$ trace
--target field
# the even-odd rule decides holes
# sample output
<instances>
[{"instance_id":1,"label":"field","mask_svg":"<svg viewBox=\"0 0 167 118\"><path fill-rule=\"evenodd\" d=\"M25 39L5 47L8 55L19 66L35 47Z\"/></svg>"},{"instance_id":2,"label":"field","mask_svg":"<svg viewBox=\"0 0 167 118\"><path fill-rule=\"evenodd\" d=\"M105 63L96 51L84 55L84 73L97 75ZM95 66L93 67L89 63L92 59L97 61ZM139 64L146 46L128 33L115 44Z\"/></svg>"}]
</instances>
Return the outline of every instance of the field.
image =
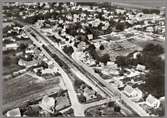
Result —
<instances>
[{"instance_id":1,"label":"field","mask_svg":"<svg viewBox=\"0 0 167 118\"><path fill-rule=\"evenodd\" d=\"M26 73L22 75L12 79L4 81L3 86L3 104L7 107L13 106L13 104L15 104L14 106L16 106L24 102L24 101L36 99L43 96L43 95L47 94L56 93L60 88L58 84L59 84L59 80L57 77L57 79L41 80L37 78L33 77L27 73Z\"/></svg>"}]
</instances>

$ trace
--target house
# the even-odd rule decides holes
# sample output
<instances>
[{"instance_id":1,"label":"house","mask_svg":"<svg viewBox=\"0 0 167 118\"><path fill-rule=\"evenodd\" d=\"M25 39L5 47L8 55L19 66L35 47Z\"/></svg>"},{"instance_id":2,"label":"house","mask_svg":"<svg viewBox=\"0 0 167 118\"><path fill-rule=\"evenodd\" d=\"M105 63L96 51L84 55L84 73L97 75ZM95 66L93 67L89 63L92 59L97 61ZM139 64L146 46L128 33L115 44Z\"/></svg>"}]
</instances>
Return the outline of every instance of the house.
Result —
<instances>
[{"instance_id":1,"label":"house","mask_svg":"<svg viewBox=\"0 0 167 118\"><path fill-rule=\"evenodd\" d=\"M86 98L86 100L88 100L92 99L96 97L95 95L95 91L87 87L84 89L84 93L83 94Z\"/></svg>"},{"instance_id":2,"label":"house","mask_svg":"<svg viewBox=\"0 0 167 118\"><path fill-rule=\"evenodd\" d=\"M138 64L136 68L138 71L145 71L146 67L146 66L139 64Z\"/></svg>"},{"instance_id":3,"label":"house","mask_svg":"<svg viewBox=\"0 0 167 118\"><path fill-rule=\"evenodd\" d=\"M30 49L26 49L25 52L26 54L30 54L34 53L34 50Z\"/></svg>"},{"instance_id":4,"label":"house","mask_svg":"<svg viewBox=\"0 0 167 118\"><path fill-rule=\"evenodd\" d=\"M143 96L143 94L141 90L137 88L135 88L136 94L137 92L136 96L135 96L131 98L130 99L135 102L138 102Z\"/></svg>"},{"instance_id":5,"label":"house","mask_svg":"<svg viewBox=\"0 0 167 118\"><path fill-rule=\"evenodd\" d=\"M146 31L149 32L153 32L154 30L154 28L150 26L146 28Z\"/></svg>"},{"instance_id":6,"label":"house","mask_svg":"<svg viewBox=\"0 0 167 118\"><path fill-rule=\"evenodd\" d=\"M26 61L22 59L21 58L18 62L18 65L27 67L36 66L38 64L38 60L35 60L35 59L31 61Z\"/></svg>"},{"instance_id":7,"label":"house","mask_svg":"<svg viewBox=\"0 0 167 118\"><path fill-rule=\"evenodd\" d=\"M150 94L149 94L147 98L146 99L146 104L151 107L154 108L159 108L160 104L160 100L159 100Z\"/></svg>"},{"instance_id":8,"label":"house","mask_svg":"<svg viewBox=\"0 0 167 118\"><path fill-rule=\"evenodd\" d=\"M125 86L124 85L122 81L118 80L115 80L110 82L111 84L112 82L112 86L117 88L121 88Z\"/></svg>"},{"instance_id":9,"label":"house","mask_svg":"<svg viewBox=\"0 0 167 118\"><path fill-rule=\"evenodd\" d=\"M8 117L21 117L21 113L19 108L14 108L16 109L13 109L7 112L6 115Z\"/></svg>"},{"instance_id":10,"label":"house","mask_svg":"<svg viewBox=\"0 0 167 118\"><path fill-rule=\"evenodd\" d=\"M132 99L134 101L139 101L142 97L142 91L137 88L132 88L132 87L128 85L124 88L123 92L129 97L131 98L129 99Z\"/></svg>"},{"instance_id":11,"label":"house","mask_svg":"<svg viewBox=\"0 0 167 118\"><path fill-rule=\"evenodd\" d=\"M109 74L114 75L119 75L119 71L117 69L110 67L105 67L102 69L102 73L106 75L111 75Z\"/></svg>"},{"instance_id":12,"label":"house","mask_svg":"<svg viewBox=\"0 0 167 118\"><path fill-rule=\"evenodd\" d=\"M55 70L47 68L48 69L42 69L42 74L54 74Z\"/></svg>"},{"instance_id":13,"label":"house","mask_svg":"<svg viewBox=\"0 0 167 118\"><path fill-rule=\"evenodd\" d=\"M48 68L54 68L54 62L50 60L46 63L48 64Z\"/></svg>"},{"instance_id":14,"label":"house","mask_svg":"<svg viewBox=\"0 0 167 118\"><path fill-rule=\"evenodd\" d=\"M93 38L93 34L88 34L87 36L89 40L92 40Z\"/></svg>"},{"instance_id":15,"label":"house","mask_svg":"<svg viewBox=\"0 0 167 118\"><path fill-rule=\"evenodd\" d=\"M116 13L119 14L123 14L127 11L126 10L120 9L116 9Z\"/></svg>"},{"instance_id":16,"label":"house","mask_svg":"<svg viewBox=\"0 0 167 118\"><path fill-rule=\"evenodd\" d=\"M39 104L40 107L44 110L51 113L54 113L53 110L52 110L55 105L55 99L52 97L50 97L46 95L42 98L42 100Z\"/></svg>"},{"instance_id":17,"label":"house","mask_svg":"<svg viewBox=\"0 0 167 118\"><path fill-rule=\"evenodd\" d=\"M7 50L14 49L15 50L19 47L17 43L9 43L11 44L6 44L5 49Z\"/></svg>"},{"instance_id":18,"label":"house","mask_svg":"<svg viewBox=\"0 0 167 118\"><path fill-rule=\"evenodd\" d=\"M135 90L134 92L134 90L131 86L127 85L124 89L124 91L123 91L127 96L131 97L136 95L137 94Z\"/></svg>"}]
</instances>

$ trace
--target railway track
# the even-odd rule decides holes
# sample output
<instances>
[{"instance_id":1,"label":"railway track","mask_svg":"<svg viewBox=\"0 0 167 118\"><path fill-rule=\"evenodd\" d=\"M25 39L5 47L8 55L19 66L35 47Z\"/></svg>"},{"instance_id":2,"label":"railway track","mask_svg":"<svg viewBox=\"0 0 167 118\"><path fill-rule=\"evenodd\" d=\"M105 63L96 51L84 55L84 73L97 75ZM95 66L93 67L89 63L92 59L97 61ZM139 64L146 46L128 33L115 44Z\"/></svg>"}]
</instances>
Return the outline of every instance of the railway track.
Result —
<instances>
[{"instance_id":1,"label":"railway track","mask_svg":"<svg viewBox=\"0 0 167 118\"><path fill-rule=\"evenodd\" d=\"M104 93L105 93L106 96L111 97L115 97L113 93L105 87L105 84L99 81L97 81L96 77L95 77L89 73L82 67L74 62L74 60L70 59L66 55L62 54L62 52L60 50L56 49L54 45L52 44L43 36L33 28L31 27L32 30L42 38L45 40L47 47L44 45L43 44L43 48L49 52L55 60L56 61L58 62L60 66L64 69L66 73L70 74L73 73L74 75L74 72L71 72L71 68L73 68L79 70L84 75L93 83Z\"/></svg>"},{"instance_id":2,"label":"railway track","mask_svg":"<svg viewBox=\"0 0 167 118\"><path fill-rule=\"evenodd\" d=\"M126 96L117 89L113 87L108 84L103 80L99 77L99 78L91 73L79 64L77 64L74 60L70 58L65 54L55 47L51 40L46 38L45 36L44 36L38 31L34 28L32 27L30 27L31 30L46 42L45 45L47 48L46 50L50 51L50 53L57 62L59 59L59 64L62 66L65 71L66 72L71 74L75 74L75 72L73 72L72 73L71 68L79 70L79 72L80 72L85 76L94 84L104 93L109 97L123 100L124 105L125 105L128 107L126 108L129 112L129 110L135 114L139 115L140 116L148 116L150 115L137 104L128 99ZM123 104L118 101L116 101L120 104Z\"/></svg>"}]
</instances>

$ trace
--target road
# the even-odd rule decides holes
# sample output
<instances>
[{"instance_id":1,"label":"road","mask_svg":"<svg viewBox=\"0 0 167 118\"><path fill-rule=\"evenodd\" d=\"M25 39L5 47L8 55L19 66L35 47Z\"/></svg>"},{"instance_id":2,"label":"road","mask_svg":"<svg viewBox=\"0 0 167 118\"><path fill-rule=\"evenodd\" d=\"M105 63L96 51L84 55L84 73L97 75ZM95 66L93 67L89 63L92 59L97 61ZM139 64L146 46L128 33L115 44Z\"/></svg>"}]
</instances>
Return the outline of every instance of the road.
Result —
<instances>
[{"instance_id":1,"label":"road","mask_svg":"<svg viewBox=\"0 0 167 118\"><path fill-rule=\"evenodd\" d=\"M47 51L44 50L46 49L43 49L42 45L37 42L30 34L31 33L26 32L26 33L33 41L39 48L40 46L40 48L45 55L54 62L54 65L59 68L61 74L62 74L65 84L66 87L68 91L70 99L72 104L70 108L73 108L74 110L74 115L77 116L85 116L85 114L84 114L86 109L89 109L87 108L99 105L106 103L107 103L111 100L105 99L101 100L96 102L94 102L87 104L81 104L78 100L77 96L72 83L69 77L69 75L65 74L67 73L63 71L63 70L55 61L47 52ZM57 70L58 69L54 70L57 71Z\"/></svg>"},{"instance_id":2,"label":"road","mask_svg":"<svg viewBox=\"0 0 167 118\"><path fill-rule=\"evenodd\" d=\"M45 45L49 48L47 49L52 50L52 54L53 52L56 56L57 54L59 58L60 59L65 63L67 64L69 68L73 68L77 69L88 78L89 78L89 79L92 83L96 84L97 87L101 90L107 95L109 96L107 97L111 97L111 98L116 96L118 99L118 97L122 99L120 100L123 100L124 104L125 104L132 110L140 116L148 116L150 115L137 104L133 102L120 91L118 89L111 86L106 82L99 76L92 71L85 65L80 64L82 63L77 63L73 60L65 55L56 48L50 40L43 35L37 30L35 28L31 27L30 29L34 31L34 32L40 36L45 43Z\"/></svg>"},{"instance_id":3,"label":"road","mask_svg":"<svg viewBox=\"0 0 167 118\"><path fill-rule=\"evenodd\" d=\"M81 104L79 103L76 93L74 89L73 84L71 80L68 75L64 71L50 55L42 46L34 37L32 37L30 33L25 30L26 34L29 36L36 46L40 48L44 54L46 57L47 55L47 58L51 59L52 63L53 61L55 66L56 67L59 68L59 72L62 74L62 78L65 80L63 80L65 84L66 88L68 90L70 101L71 99L71 108L75 109L74 110L74 115L77 116L84 116ZM54 67L55 71L56 73L57 71L57 69L55 68Z\"/></svg>"}]
</instances>

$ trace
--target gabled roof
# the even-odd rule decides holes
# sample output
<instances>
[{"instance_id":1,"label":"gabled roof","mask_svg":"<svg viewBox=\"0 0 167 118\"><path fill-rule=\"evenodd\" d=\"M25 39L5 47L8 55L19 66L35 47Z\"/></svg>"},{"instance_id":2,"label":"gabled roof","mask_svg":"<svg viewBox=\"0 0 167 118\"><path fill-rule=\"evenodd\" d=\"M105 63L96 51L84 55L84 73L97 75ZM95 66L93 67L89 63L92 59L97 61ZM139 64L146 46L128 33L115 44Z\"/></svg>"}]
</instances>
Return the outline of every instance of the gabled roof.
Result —
<instances>
[{"instance_id":1,"label":"gabled roof","mask_svg":"<svg viewBox=\"0 0 167 118\"><path fill-rule=\"evenodd\" d=\"M128 84L124 89L124 91L130 94L135 90L130 86Z\"/></svg>"},{"instance_id":2,"label":"gabled roof","mask_svg":"<svg viewBox=\"0 0 167 118\"><path fill-rule=\"evenodd\" d=\"M148 104L153 104L155 102L159 100L153 96L152 96L150 93L146 99L146 102L150 103Z\"/></svg>"},{"instance_id":3,"label":"gabled roof","mask_svg":"<svg viewBox=\"0 0 167 118\"><path fill-rule=\"evenodd\" d=\"M6 115L8 116L6 117L20 117L21 115L20 109L18 108L8 111Z\"/></svg>"}]
</instances>

